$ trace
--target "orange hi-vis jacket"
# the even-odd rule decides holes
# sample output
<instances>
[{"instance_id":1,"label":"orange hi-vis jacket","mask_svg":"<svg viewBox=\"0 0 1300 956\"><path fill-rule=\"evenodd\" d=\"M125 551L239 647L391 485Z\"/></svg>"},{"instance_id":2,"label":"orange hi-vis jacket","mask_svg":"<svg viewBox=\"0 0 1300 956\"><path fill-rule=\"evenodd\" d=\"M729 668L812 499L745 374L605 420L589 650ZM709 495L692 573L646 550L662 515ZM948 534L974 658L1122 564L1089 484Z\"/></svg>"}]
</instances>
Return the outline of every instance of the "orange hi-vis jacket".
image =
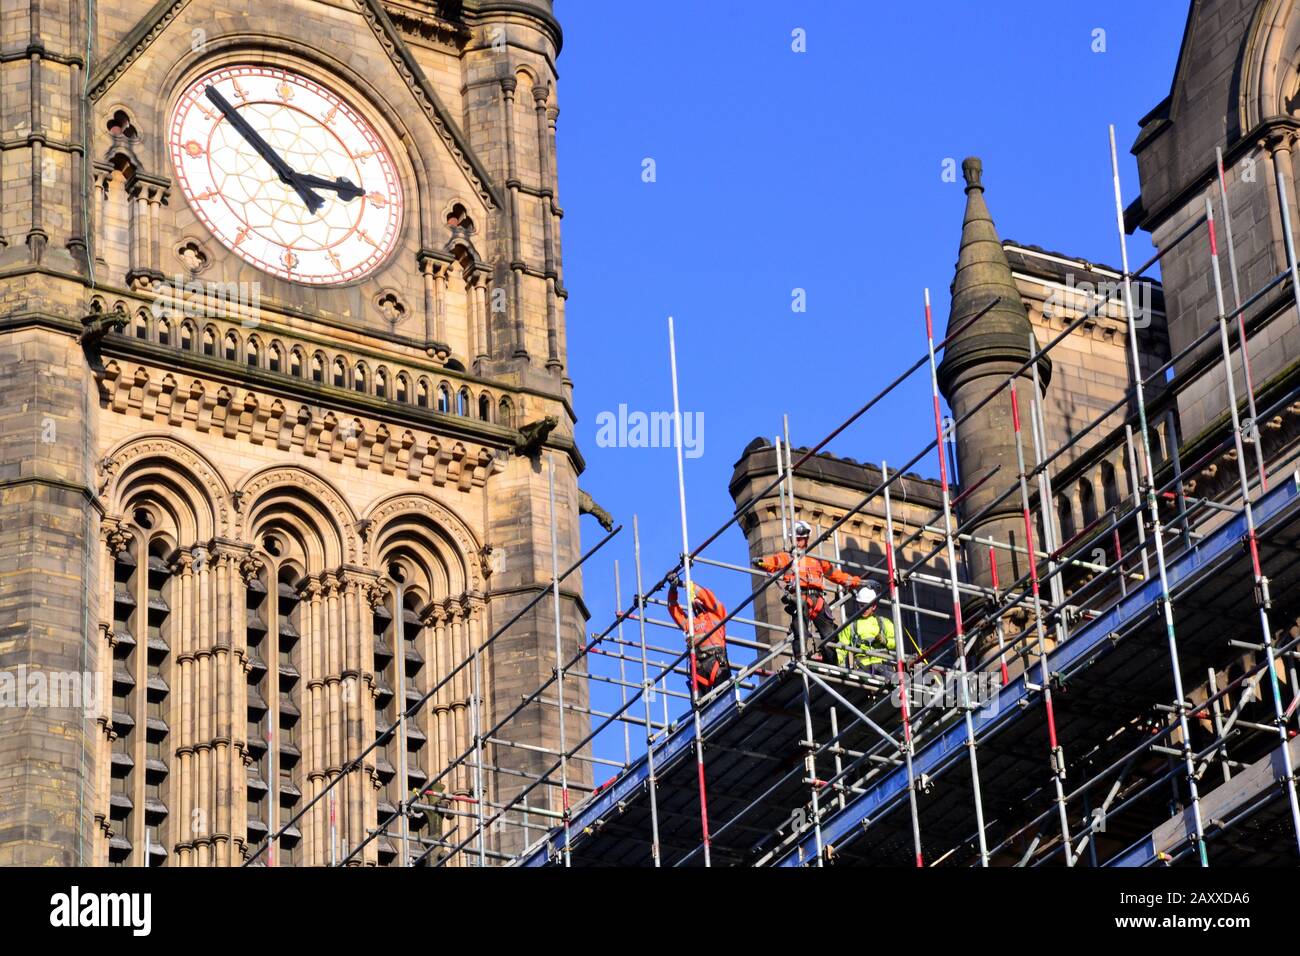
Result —
<instances>
[{"instance_id":1,"label":"orange hi-vis jacket","mask_svg":"<svg viewBox=\"0 0 1300 956\"><path fill-rule=\"evenodd\" d=\"M814 616L820 612L824 604L823 592L827 586L827 580L840 586L857 587L861 582L861 578L839 570L831 562L809 555L804 555L799 560L797 570L800 588L810 613ZM792 557L788 551L762 558L760 567L770 574L792 567ZM792 593L795 575L792 571L782 576L782 581Z\"/></svg>"},{"instance_id":2,"label":"orange hi-vis jacket","mask_svg":"<svg viewBox=\"0 0 1300 956\"><path fill-rule=\"evenodd\" d=\"M726 609L710 589L695 584L695 600L704 608L693 613L694 636L693 645L703 648L725 649L725 626L718 626L726 617ZM678 602L678 590L676 586L670 586L667 596L669 614L677 624L685 633L691 621L686 611ZM716 626L717 630L707 637L703 636L709 634Z\"/></svg>"}]
</instances>

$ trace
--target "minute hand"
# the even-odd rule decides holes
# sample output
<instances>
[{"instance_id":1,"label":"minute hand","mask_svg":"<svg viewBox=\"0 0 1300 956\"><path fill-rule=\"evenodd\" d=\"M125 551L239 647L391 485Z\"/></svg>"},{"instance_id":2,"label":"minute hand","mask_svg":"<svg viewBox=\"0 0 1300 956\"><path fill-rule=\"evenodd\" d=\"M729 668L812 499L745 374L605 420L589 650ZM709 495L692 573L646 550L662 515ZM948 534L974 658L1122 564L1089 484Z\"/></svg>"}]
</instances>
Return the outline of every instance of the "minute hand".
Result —
<instances>
[{"instance_id":1,"label":"minute hand","mask_svg":"<svg viewBox=\"0 0 1300 956\"><path fill-rule=\"evenodd\" d=\"M292 187L303 201L311 213L315 213L324 203L323 199L305 184L289 165L257 132L228 100L213 86L209 85L205 89L206 96L222 113L232 126L276 172L281 182Z\"/></svg>"}]
</instances>

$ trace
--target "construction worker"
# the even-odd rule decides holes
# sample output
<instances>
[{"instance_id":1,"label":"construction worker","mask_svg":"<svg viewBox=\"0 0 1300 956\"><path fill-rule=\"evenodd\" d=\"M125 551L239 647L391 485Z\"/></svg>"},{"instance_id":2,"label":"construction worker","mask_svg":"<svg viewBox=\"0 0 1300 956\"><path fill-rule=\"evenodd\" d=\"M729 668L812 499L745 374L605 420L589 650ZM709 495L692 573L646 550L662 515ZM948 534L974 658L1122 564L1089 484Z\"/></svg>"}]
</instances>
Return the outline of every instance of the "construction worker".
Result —
<instances>
[{"instance_id":1,"label":"construction worker","mask_svg":"<svg viewBox=\"0 0 1300 956\"><path fill-rule=\"evenodd\" d=\"M679 590L682 584L680 577L675 574L669 579L667 602L670 615L683 632L694 636L689 640L695 660L695 691L701 695L730 679L731 668L727 657L725 627L726 609L710 589L691 582L688 598L691 606L690 616L679 603Z\"/></svg>"},{"instance_id":2,"label":"construction worker","mask_svg":"<svg viewBox=\"0 0 1300 956\"><path fill-rule=\"evenodd\" d=\"M823 662L834 662L833 644L836 639L838 628L830 614L826 593L828 582L844 587L857 588L862 578L842 571L826 560L803 553L799 559L797 569L798 589L802 593L804 622L814 626L820 639L819 652ZM794 560L790 552L781 552L774 555L753 559L754 566L770 574L792 567ZM785 594L783 603L797 629L795 586L795 573L786 573L781 579ZM799 520L794 527L796 550L806 553L811 533L810 525ZM806 637L811 637L805 628Z\"/></svg>"},{"instance_id":3,"label":"construction worker","mask_svg":"<svg viewBox=\"0 0 1300 956\"><path fill-rule=\"evenodd\" d=\"M890 670L889 662L896 647L894 626L890 617L882 617L875 612L881 590L878 582L868 579L855 593L856 617L839 631L836 649L836 662L839 666L867 672L879 677L887 677Z\"/></svg>"}]
</instances>

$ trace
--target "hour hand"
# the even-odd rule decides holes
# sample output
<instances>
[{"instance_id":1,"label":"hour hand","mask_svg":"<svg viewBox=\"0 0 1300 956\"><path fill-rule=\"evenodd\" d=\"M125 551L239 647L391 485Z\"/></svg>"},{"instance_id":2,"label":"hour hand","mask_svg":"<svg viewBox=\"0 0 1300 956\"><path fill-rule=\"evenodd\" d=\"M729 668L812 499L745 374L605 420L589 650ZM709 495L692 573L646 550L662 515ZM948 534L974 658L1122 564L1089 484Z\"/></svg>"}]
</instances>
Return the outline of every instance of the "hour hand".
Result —
<instances>
[{"instance_id":1,"label":"hour hand","mask_svg":"<svg viewBox=\"0 0 1300 956\"><path fill-rule=\"evenodd\" d=\"M222 113L232 126L275 171L280 181L294 189L311 213L315 213L324 203L323 198L316 194L276 151L257 132L228 100L212 84L205 87L205 95Z\"/></svg>"},{"instance_id":2,"label":"hour hand","mask_svg":"<svg viewBox=\"0 0 1300 956\"><path fill-rule=\"evenodd\" d=\"M344 177L339 177L333 180L328 179L310 174L296 174L298 180L307 186L334 191L342 201L349 202L364 195L364 189Z\"/></svg>"}]
</instances>

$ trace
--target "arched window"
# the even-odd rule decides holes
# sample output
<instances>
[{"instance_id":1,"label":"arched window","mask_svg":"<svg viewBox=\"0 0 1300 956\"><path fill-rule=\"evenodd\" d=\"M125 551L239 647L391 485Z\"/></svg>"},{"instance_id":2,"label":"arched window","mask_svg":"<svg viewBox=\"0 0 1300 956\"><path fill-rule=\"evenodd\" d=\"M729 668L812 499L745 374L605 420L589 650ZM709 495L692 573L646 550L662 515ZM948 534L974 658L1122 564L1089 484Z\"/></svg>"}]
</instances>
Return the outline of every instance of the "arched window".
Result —
<instances>
[{"instance_id":1,"label":"arched window","mask_svg":"<svg viewBox=\"0 0 1300 956\"><path fill-rule=\"evenodd\" d=\"M295 347L290 351L289 366L289 374L300 379L303 374L303 365L304 353L300 348Z\"/></svg>"},{"instance_id":2,"label":"arched window","mask_svg":"<svg viewBox=\"0 0 1300 956\"><path fill-rule=\"evenodd\" d=\"M275 608L275 626L271 633L275 641L274 680L269 689L276 694L274 709L277 723L275 733L278 780L274 781L280 815L276 825L283 825L296 811L302 795L299 763L301 759L300 700L301 667L300 656L299 571L290 564L279 566L277 577L278 583ZM279 841L278 865L295 865L301 861L301 831L293 826Z\"/></svg>"},{"instance_id":3,"label":"arched window","mask_svg":"<svg viewBox=\"0 0 1300 956\"><path fill-rule=\"evenodd\" d=\"M194 326L187 321L182 323L180 330L180 347L187 351L191 351L194 346Z\"/></svg>"},{"instance_id":4,"label":"arched window","mask_svg":"<svg viewBox=\"0 0 1300 956\"><path fill-rule=\"evenodd\" d=\"M202 349L203 355L210 357L215 357L216 342L216 338L214 330L210 326L203 331Z\"/></svg>"},{"instance_id":5,"label":"arched window","mask_svg":"<svg viewBox=\"0 0 1300 956\"><path fill-rule=\"evenodd\" d=\"M1098 515L1095 494L1091 481L1085 478L1079 481L1079 497L1084 527L1097 520Z\"/></svg>"},{"instance_id":6,"label":"arched window","mask_svg":"<svg viewBox=\"0 0 1300 956\"><path fill-rule=\"evenodd\" d=\"M356 391L365 394L368 388L368 370L364 363L359 363L355 366L354 373L354 379L353 386Z\"/></svg>"},{"instance_id":7,"label":"arched window","mask_svg":"<svg viewBox=\"0 0 1300 956\"><path fill-rule=\"evenodd\" d=\"M490 422L491 418L492 402L490 396L486 393L480 394L478 405L478 415L480 419L485 422Z\"/></svg>"},{"instance_id":8,"label":"arched window","mask_svg":"<svg viewBox=\"0 0 1300 956\"><path fill-rule=\"evenodd\" d=\"M312 356L311 365L311 381L318 384L322 384L324 380L325 359L322 353L317 352Z\"/></svg>"},{"instance_id":9,"label":"arched window","mask_svg":"<svg viewBox=\"0 0 1300 956\"><path fill-rule=\"evenodd\" d=\"M1060 529L1062 544L1074 537L1076 530L1074 520L1072 505L1068 497L1060 496L1057 501L1058 520Z\"/></svg>"},{"instance_id":10,"label":"arched window","mask_svg":"<svg viewBox=\"0 0 1300 956\"><path fill-rule=\"evenodd\" d=\"M421 378L418 383L417 396L417 406L423 408L429 407L430 397L430 384L427 379Z\"/></svg>"},{"instance_id":11,"label":"arched window","mask_svg":"<svg viewBox=\"0 0 1300 956\"><path fill-rule=\"evenodd\" d=\"M404 373L399 373L396 377L395 398L398 402L405 403L409 401L410 393L410 385L408 376Z\"/></svg>"},{"instance_id":12,"label":"arched window","mask_svg":"<svg viewBox=\"0 0 1300 956\"><path fill-rule=\"evenodd\" d=\"M448 414L451 410L452 401L450 388L445 384L439 384L437 394L437 404L436 411Z\"/></svg>"},{"instance_id":13,"label":"arched window","mask_svg":"<svg viewBox=\"0 0 1300 956\"><path fill-rule=\"evenodd\" d=\"M167 346L171 344L171 329L170 324L166 318L160 318L158 321L158 341L160 345Z\"/></svg>"},{"instance_id":14,"label":"arched window","mask_svg":"<svg viewBox=\"0 0 1300 956\"><path fill-rule=\"evenodd\" d=\"M457 394L456 414L468 417L470 414L471 404L471 395L468 387L462 387Z\"/></svg>"},{"instance_id":15,"label":"arched window","mask_svg":"<svg viewBox=\"0 0 1300 956\"><path fill-rule=\"evenodd\" d=\"M342 358L336 358L333 364L333 383L335 387L346 388L347 380L347 371L346 366Z\"/></svg>"},{"instance_id":16,"label":"arched window","mask_svg":"<svg viewBox=\"0 0 1300 956\"><path fill-rule=\"evenodd\" d=\"M514 427L513 412L513 405L508 397L502 397L498 405L498 424L508 428Z\"/></svg>"},{"instance_id":17,"label":"arched window","mask_svg":"<svg viewBox=\"0 0 1300 956\"><path fill-rule=\"evenodd\" d=\"M268 370L272 372L282 372L283 351L279 343L272 343L268 350Z\"/></svg>"},{"instance_id":18,"label":"arched window","mask_svg":"<svg viewBox=\"0 0 1300 956\"><path fill-rule=\"evenodd\" d=\"M246 353L246 361L249 366L256 368L260 366L261 354L261 346L260 341L255 337L251 337L248 343Z\"/></svg>"},{"instance_id":19,"label":"arched window","mask_svg":"<svg viewBox=\"0 0 1300 956\"><path fill-rule=\"evenodd\" d=\"M145 664L146 710L143 723L145 729L144 778L144 819L150 867L165 863L171 843L166 785L169 774L168 723L168 700L171 690L170 632L174 577L168 558L174 547L164 538L155 535L150 541L147 574L146 612L147 632Z\"/></svg>"},{"instance_id":20,"label":"arched window","mask_svg":"<svg viewBox=\"0 0 1300 956\"><path fill-rule=\"evenodd\" d=\"M1104 505L1109 510L1118 506L1119 502L1119 494L1114 465L1108 461L1103 461L1101 468L1103 496Z\"/></svg>"},{"instance_id":21,"label":"arched window","mask_svg":"<svg viewBox=\"0 0 1300 956\"><path fill-rule=\"evenodd\" d=\"M268 637L272 611L268 588L268 571L263 567L254 578L248 581L246 589L247 649L247 713L246 738L248 751L252 761L247 774L247 839L250 845L258 845L269 831L272 818L270 797L271 757L268 745L268 737L271 729L267 714L267 699L271 682L268 665L271 643Z\"/></svg>"},{"instance_id":22,"label":"arched window","mask_svg":"<svg viewBox=\"0 0 1300 956\"><path fill-rule=\"evenodd\" d=\"M114 564L113 630L116 642L113 650L111 715L116 736L112 743L110 770L111 776L109 814L115 833L109 845L109 862L114 865L130 865L134 848L132 837L135 827L135 807L133 798L136 767L135 754L142 733L136 733L140 723L135 719L137 654L136 621L139 602L137 594L137 542L133 537L128 547L117 554Z\"/></svg>"},{"instance_id":23,"label":"arched window","mask_svg":"<svg viewBox=\"0 0 1300 956\"><path fill-rule=\"evenodd\" d=\"M148 337L147 319L145 313L142 311L136 314L133 323L133 331L136 338L144 340Z\"/></svg>"},{"instance_id":24,"label":"arched window","mask_svg":"<svg viewBox=\"0 0 1300 956\"><path fill-rule=\"evenodd\" d=\"M377 735L393 726L401 710L399 706L397 667L394 654L394 598L391 592L382 603L374 604L371 617L373 641L375 730ZM386 824L405 795L397 771L400 760L399 732L389 735L375 752L375 771L380 787L377 803L377 827ZM392 842L380 838L377 849L380 862L387 865L393 862L396 849Z\"/></svg>"},{"instance_id":25,"label":"arched window","mask_svg":"<svg viewBox=\"0 0 1300 956\"><path fill-rule=\"evenodd\" d=\"M425 661L421 646L424 628L419 612L426 602L421 592L409 585L403 567L396 565L390 570L392 591L372 611L375 673L375 726L377 735L395 724L400 713L417 703L426 690ZM377 807L376 825L386 824L401 800L414 788L422 787L429 778L428 742L422 720L407 720L377 748L376 771L381 786ZM395 865L401 841L381 839L377 843L378 862L382 865ZM422 814L411 820L410 825L414 839L412 856L418 855L423 839L438 836L425 830L427 821ZM400 771L403 767L406 775L403 780Z\"/></svg>"},{"instance_id":26,"label":"arched window","mask_svg":"<svg viewBox=\"0 0 1300 956\"><path fill-rule=\"evenodd\" d=\"M225 336L224 355L225 359L229 361L237 361L239 356L239 340L237 335L232 331Z\"/></svg>"},{"instance_id":27,"label":"arched window","mask_svg":"<svg viewBox=\"0 0 1300 956\"><path fill-rule=\"evenodd\" d=\"M109 815L115 831L109 845L109 863L119 866L158 866L167 864L171 847L177 842L170 821L169 763L171 754L168 703L171 692L172 609L178 599L170 556L176 551L171 539L162 532L152 507L137 507L133 513L133 532L128 548L116 554L113 569L113 627L116 643L113 650L111 718L115 735L111 750Z\"/></svg>"}]
</instances>

